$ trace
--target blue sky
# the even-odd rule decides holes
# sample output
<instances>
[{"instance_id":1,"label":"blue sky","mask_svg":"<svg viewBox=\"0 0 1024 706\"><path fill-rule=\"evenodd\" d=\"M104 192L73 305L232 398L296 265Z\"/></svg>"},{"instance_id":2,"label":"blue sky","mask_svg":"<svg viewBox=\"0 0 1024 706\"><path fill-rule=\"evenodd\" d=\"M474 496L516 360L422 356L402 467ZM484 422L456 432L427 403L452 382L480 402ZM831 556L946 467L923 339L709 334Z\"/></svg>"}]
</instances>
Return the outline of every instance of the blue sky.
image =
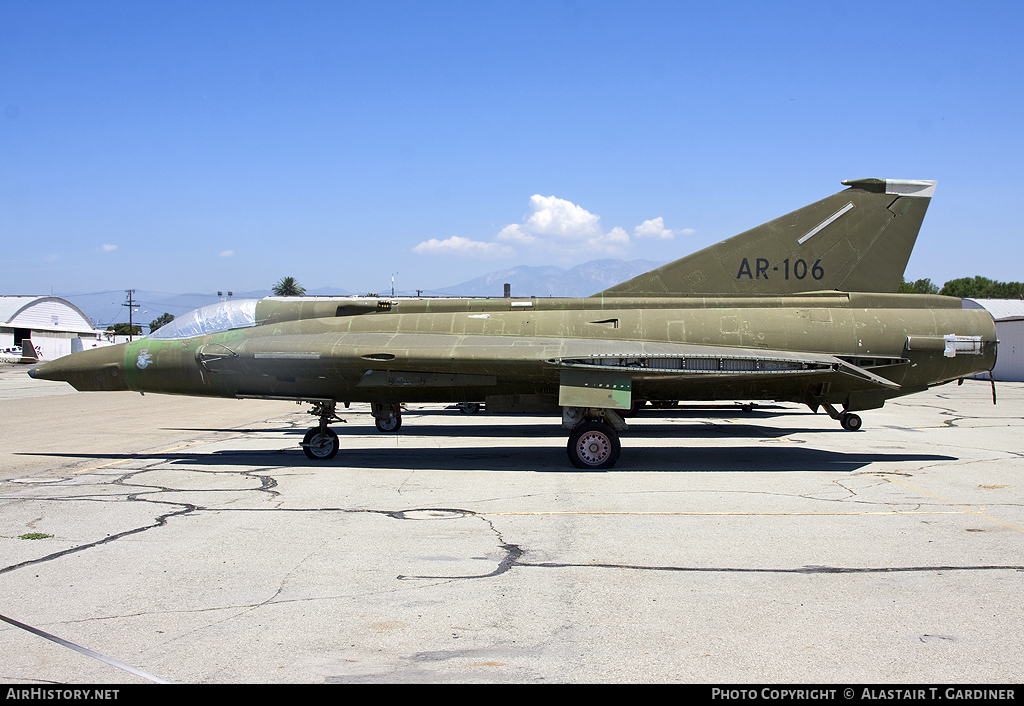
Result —
<instances>
[{"instance_id":1,"label":"blue sky","mask_svg":"<svg viewBox=\"0 0 1024 706\"><path fill-rule=\"evenodd\" d=\"M874 177L940 181L906 275L936 281L979 274L1002 280L1024 280L1020 215L1024 129L1024 5L955 3L413 2L0 2L0 20L0 294L69 293L133 288L173 292L264 289L288 274L309 288L331 286L357 292L387 290L396 271L399 290L434 289L517 264L570 266L599 257L674 259L840 190L842 179Z\"/></svg>"}]
</instances>

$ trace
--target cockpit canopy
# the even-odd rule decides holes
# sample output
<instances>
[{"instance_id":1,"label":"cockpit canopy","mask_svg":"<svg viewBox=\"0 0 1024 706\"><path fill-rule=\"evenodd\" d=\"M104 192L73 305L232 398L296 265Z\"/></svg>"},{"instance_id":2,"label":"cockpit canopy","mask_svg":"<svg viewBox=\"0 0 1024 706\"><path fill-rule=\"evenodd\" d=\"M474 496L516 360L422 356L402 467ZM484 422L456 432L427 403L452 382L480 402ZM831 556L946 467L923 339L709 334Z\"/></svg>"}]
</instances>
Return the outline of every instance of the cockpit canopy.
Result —
<instances>
[{"instance_id":1,"label":"cockpit canopy","mask_svg":"<svg viewBox=\"0 0 1024 706\"><path fill-rule=\"evenodd\" d=\"M149 335L148 339L179 339L216 333L234 329L256 326L255 313L258 300L253 299L229 300L206 306L183 315Z\"/></svg>"}]
</instances>

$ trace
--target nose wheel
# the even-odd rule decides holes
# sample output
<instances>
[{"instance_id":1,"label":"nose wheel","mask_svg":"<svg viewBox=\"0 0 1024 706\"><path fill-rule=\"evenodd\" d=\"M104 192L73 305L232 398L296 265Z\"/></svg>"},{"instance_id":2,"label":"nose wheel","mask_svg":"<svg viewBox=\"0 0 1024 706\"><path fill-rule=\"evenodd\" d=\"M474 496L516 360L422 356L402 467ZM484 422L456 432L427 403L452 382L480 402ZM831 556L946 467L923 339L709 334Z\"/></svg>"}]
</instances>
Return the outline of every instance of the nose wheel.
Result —
<instances>
[{"instance_id":1,"label":"nose wheel","mask_svg":"<svg viewBox=\"0 0 1024 706\"><path fill-rule=\"evenodd\" d=\"M307 431L303 439L302 445L305 455L312 460L328 460L334 458L340 447L338 434L329 428L322 432L319 428L312 428Z\"/></svg>"},{"instance_id":2,"label":"nose wheel","mask_svg":"<svg viewBox=\"0 0 1024 706\"><path fill-rule=\"evenodd\" d=\"M301 444L305 455L312 460L328 460L334 458L340 448L339 435L327 426L332 422L345 422L335 414L336 404L334 400L322 400L312 400L314 407L308 413L319 418L319 425L307 431Z\"/></svg>"}]
</instances>

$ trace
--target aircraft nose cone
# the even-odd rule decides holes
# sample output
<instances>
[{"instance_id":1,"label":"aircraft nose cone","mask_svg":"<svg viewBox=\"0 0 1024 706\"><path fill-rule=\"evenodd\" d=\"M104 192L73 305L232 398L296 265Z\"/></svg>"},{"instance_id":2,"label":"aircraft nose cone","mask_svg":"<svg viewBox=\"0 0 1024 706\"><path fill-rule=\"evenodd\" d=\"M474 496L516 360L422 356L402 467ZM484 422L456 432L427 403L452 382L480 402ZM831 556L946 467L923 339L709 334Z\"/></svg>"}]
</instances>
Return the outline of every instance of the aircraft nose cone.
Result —
<instances>
[{"instance_id":1,"label":"aircraft nose cone","mask_svg":"<svg viewBox=\"0 0 1024 706\"><path fill-rule=\"evenodd\" d=\"M112 391L129 389L124 373L124 360L126 345L121 344L115 346L86 350L53 360L28 371L32 378L67 382L80 391Z\"/></svg>"}]
</instances>

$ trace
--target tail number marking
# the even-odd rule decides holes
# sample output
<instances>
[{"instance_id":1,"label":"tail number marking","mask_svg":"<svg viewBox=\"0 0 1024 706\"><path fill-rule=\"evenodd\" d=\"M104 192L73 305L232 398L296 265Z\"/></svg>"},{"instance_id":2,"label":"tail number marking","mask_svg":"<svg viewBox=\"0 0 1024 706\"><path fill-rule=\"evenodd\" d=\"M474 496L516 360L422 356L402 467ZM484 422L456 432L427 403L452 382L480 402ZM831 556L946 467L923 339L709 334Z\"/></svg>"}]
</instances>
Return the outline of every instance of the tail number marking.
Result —
<instances>
[{"instance_id":1,"label":"tail number marking","mask_svg":"<svg viewBox=\"0 0 1024 706\"><path fill-rule=\"evenodd\" d=\"M789 258L784 259L780 265L772 267L768 259L760 258L754 258L754 267L752 271L748 258L743 258L736 279L740 279L745 276L749 279L769 279L768 271L770 266L772 272L779 273L781 268L782 279L789 280L792 275L795 279L804 280L809 272L814 280L820 280L826 275L819 258L810 267L804 259L798 259L791 263Z\"/></svg>"}]
</instances>

